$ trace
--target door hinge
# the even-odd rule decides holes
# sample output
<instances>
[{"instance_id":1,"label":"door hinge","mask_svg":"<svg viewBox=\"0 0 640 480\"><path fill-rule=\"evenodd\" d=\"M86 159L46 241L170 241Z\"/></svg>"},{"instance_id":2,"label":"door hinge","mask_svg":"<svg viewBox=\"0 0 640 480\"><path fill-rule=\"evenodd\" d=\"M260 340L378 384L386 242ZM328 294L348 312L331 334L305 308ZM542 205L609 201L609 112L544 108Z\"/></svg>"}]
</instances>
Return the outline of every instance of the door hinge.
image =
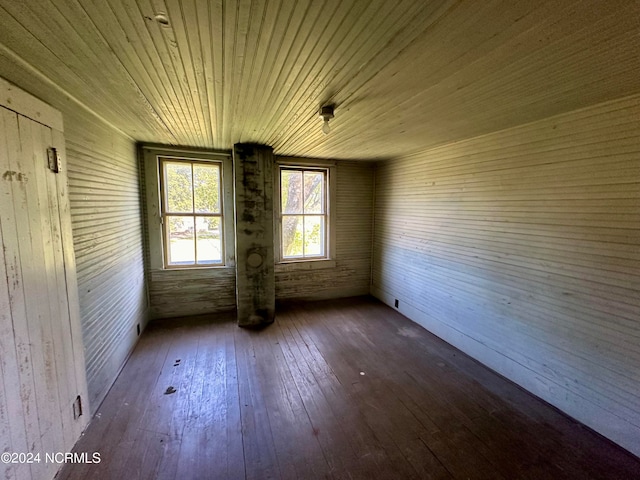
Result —
<instances>
[{"instance_id":1,"label":"door hinge","mask_svg":"<svg viewBox=\"0 0 640 480\"><path fill-rule=\"evenodd\" d=\"M78 395L72 405L74 418L75 419L79 418L83 414L81 397L82 396Z\"/></svg>"},{"instance_id":2,"label":"door hinge","mask_svg":"<svg viewBox=\"0 0 640 480\"><path fill-rule=\"evenodd\" d=\"M47 153L48 167L52 172L57 173L61 172L61 158L56 148L51 147L47 149Z\"/></svg>"}]
</instances>

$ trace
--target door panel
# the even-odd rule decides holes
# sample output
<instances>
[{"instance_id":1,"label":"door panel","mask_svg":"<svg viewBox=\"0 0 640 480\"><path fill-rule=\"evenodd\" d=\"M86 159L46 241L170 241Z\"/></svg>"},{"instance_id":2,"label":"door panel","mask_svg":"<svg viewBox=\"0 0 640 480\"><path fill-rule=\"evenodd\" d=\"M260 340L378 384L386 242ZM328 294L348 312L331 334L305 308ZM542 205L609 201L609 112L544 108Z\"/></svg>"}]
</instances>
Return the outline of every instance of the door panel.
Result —
<instances>
[{"instance_id":1,"label":"door panel","mask_svg":"<svg viewBox=\"0 0 640 480\"><path fill-rule=\"evenodd\" d=\"M65 247L60 208L60 176L47 168L47 149L61 140L50 128L0 106L0 234L3 248L0 260L0 366L2 373L0 416L1 450L10 452L42 454L69 451L85 421L74 419L73 402L82 391L78 381L76 365L82 358L76 358L73 344L69 297L65 265ZM8 478L52 478L59 465L42 461L34 464L2 464Z\"/></svg>"}]
</instances>

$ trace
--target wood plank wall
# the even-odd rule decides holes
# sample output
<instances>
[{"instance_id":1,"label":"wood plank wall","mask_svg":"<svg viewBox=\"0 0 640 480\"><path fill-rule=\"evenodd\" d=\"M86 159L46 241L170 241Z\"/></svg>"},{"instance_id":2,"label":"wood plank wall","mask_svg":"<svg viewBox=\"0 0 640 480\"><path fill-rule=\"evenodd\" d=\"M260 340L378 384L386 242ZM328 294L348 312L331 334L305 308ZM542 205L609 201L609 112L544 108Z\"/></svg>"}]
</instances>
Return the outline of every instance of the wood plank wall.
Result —
<instances>
[{"instance_id":1,"label":"wood plank wall","mask_svg":"<svg viewBox=\"0 0 640 480\"><path fill-rule=\"evenodd\" d=\"M141 200L139 182L139 169L135 142L83 112L68 111L64 116L74 245L77 263L79 294L90 403L96 409L108 391L137 340L137 325L144 329L146 321L147 298L144 278Z\"/></svg>"},{"instance_id":2,"label":"wood plank wall","mask_svg":"<svg viewBox=\"0 0 640 480\"><path fill-rule=\"evenodd\" d=\"M220 267L207 269L181 269L170 270L154 269L149 272L150 318L163 318L219 312L233 310L236 304L236 278L235 267Z\"/></svg>"},{"instance_id":3,"label":"wood plank wall","mask_svg":"<svg viewBox=\"0 0 640 480\"><path fill-rule=\"evenodd\" d=\"M140 212L138 163L133 140L119 131L74 97L68 85L57 85L39 70L13 53L0 47L0 74L61 112L64 120L67 152L66 166L68 174L75 254L78 269L79 296L91 407L96 408L113 381L136 340L132 335L138 322L143 327L146 320L146 298L142 257L142 236Z\"/></svg>"},{"instance_id":4,"label":"wood plank wall","mask_svg":"<svg viewBox=\"0 0 640 480\"><path fill-rule=\"evenodd\" d=\"M236 303L236 272L235 268L233 168L230 153L215 152L211 151L212 158L223 162L223 191L225 262L225 267L203 268L163 269L162 250L162 235L160 222L159 175L157 155L184 156L196 158L207 152L203 150L177 149L145 146L140 153L141 167L145 173L142 178L145 195L144 215L146 228L145 243L145 255L151 319L203 314L234 310Z\"/></svg>"},{"instance_id":5,"label":"wood plank wall","mask_svg":"<svg viewBox=\"0 0 640 480\"><path fill-rule=\"evenodd\" d=\"M287 271L276 268L276 299L309 299L338 298L369 293L371 266L371 245L373 222L373 164L351 161L338 161L336 170L337 184L336 201L337 229L335 267L312 270ZM149 288L152 319L234 310L236 304L235 291L235 267L193 270L150 270Z\"/></svg>"},{"instance_id":6,"label":"wood plank wall","mask_svg":"<svg viewBox=\"0 0 640 480\"><path fill-rule=\"evenodd\" d=\"M276 268L276 299L304 298L310 299L337 298L365 294L369 294L371 269L371 244L373 224L373 165L369 163L349 161L338 161L336 169L336 230L336 265L332 268L313 270L283 271Z\"/></svg>"},{"instance_id":7,"label":"wood plank wall","mask_svg":"<svg viewBox=\"0 0 640 480\"><path fill-rule=\"evenodd\" d=\"M404 158L380 163L376 173L375 220L372 293L390 305L398 298L400 311L426 328L557 407L640 456L640 135L640 96L632 96L469 140L447 145Z\"/></svg>"},{"instance_id":8,"label":"wood plank wall","mask_svg":"<svg viewBox=\"0 0 640 480\"><path fill-rule=\"evenodd\" d=\"M0 244L2 248L0 259L0 452L10 457L0 461L0 476L5 479L48 479L54 476L59 465L46 461L45 453L69 451L87 424L88 416L78 415L76 398L87 399L80 328L67 181L65 169L56 175L47 168L47 149L53 147L64 156L64 141L61 116L34 98L20 92L0 78L0 169L3 173L0 182ZM10 110L4 106L32 115L36 119L47 121L46 115L38 115L39 111L55 113L59 120L47 126Z\"/></svg>"}]
</instances>

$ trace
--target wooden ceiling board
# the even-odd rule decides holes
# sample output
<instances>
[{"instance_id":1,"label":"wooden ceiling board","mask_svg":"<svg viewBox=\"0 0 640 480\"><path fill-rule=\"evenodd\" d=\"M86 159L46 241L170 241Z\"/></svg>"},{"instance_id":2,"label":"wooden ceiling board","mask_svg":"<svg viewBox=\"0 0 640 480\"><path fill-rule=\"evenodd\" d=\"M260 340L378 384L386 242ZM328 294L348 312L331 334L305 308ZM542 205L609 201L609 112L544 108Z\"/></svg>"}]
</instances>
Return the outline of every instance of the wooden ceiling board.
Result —
<instances>
[{"instance_id":1,"label":"wooden ceiling board","mask_svg":"<svg viewBox=\"0 0 640 480\"><path fill-rule=\"evenodd\" d=\"M49 59L50 63L54 63L58 61L51 51L9 14L6 10L2 9L0 13L2 17L2 27L0 30L3 40L2 44L3 48L6 52L6 57L10 57L20 50L27 50L31 59L37 64L42 65L43 62ZM80 79L76 78L75 73L64 64L57 64L57 71L68 78L70 83L74 86L80 84ZM12 80L11 75L12 69L8 68L3 71L7 79ZM106 109L106 103L99 106Z\"/></svg>"},{"instance_id":2,"label":"wooden ceiling board","mask_svg":"<svg viewBox=\"0 0 640 480\"><path fill-rule=\"evenodd\" d=\"M0 0L0 75L17 84L32 87L32 93L62 109L66 108L52 93L51 84L107 122L139 141L229 150L235 142L253 142L271 145L279 155L353 159L389 158L519 125L612 99L640 93L640 0L498 1L481 2L446 0L227 0ZM322 135L318 108L328 102L337 105L329 136ZM155 19L156 14L165 14L170 22L165 26ZM14 64L28 64L32 68L10 68ZM31 78L35 69L40 83Z\"/></svg>"},{"instance_id":3,"label":"wooden ceiling board","mask_svg":"<svg viewBox=\"0 0 640 480\"><path fill-rule=\"evenodd\" d=\"M327 66L321 65L319 71L310 72L308 78L319 78L320 93L304 92L308 97L297 98L297 102L282 103L289 108L288 113L293 108L305 108L305 104L297 103L303 101L307 104L315 98L323 98L322 102L318 102L318 110L322 103L329 102L334 103L344 110L349 105L348 100L379 72L381 65L386 65L414 40L418 34L439 18L436 13L442 14L453 2L444 1L418 4L411 2L415 8L410 5L394 9L394 13L401 12L403 17L399 18L386 11L376 16L377 21L392 19L394 23L381 25L367 21L363 26L363 35L367 35L364 41L360 41L356 46L356 56L338 55L328 60L335 62ZM293 135L299 136L298 142L310 141L313 145L323 138L318 127L319 122L317 110L309 112L304 124L299 122L296 129L285 129L289 136L278 135L273 142L276 149L288 145ZM396 30L387 30L398 22L404 27ZM391 99L398 93L391 91ZM361 102L361 97L355 99ZM310 136L310 132L316 134Z\"/></svg>"},{"instance_id":4,"label":"wooden ceiling board","mask_svg":"<svg viewBox=\"0 0 640 480\"><path fill-rule=\"evenodd\" d=\"M153 81L160 75L149 75L149 71L156 72L154 67L144 49L140 49L141 44L138 39L139 33L143 32L144 23L140 14L134 11L132 16L131 5L121 4L119 9L113 9L107 1L87 3L81 7L88 19L97 19L95 23L89 20L94 30L98 32L105 46L114 52L118 52L116 67L125 71L124 76L130 79L132 89L137 90L153 116L162 127L177 141L175 134L170 126L180 122L183 116L183 112L176 116L175 109L170 92L172 83L165 81ZM137 26L130 25L129 19L138 19ZM91 36L90 26L82 36ZM104 52L96 52L96 58L101 59ZM163 117L169 118L166 122ZM161 74L161 69L156 71ZM115 31L117 35L110 33Z\"/></svg>"},{"instance_id":5,"label":"wooden ceiling board","mask_svg":"<svg viewBox=\"0 0 640 480\"><path fill-rule=\"evenodd\" d=\"M158 46L154 45L148 24L153 21L153 31L162 28L151 19L145 18L135 1L126 0L124 1L95 2L84 6L94 17L112 18L112 25L102 24L101 33L105 39L117 51L122 53L118 56L133 77L140 79L139 85L145 96L163 119L163 123L174 137L189 138L194 126L189 123L186 109L176 92L177 77L170 72L161 59Z\"/></svg>"},{"instance_id":6,"label":"wooden ceiling board","mask_svg":"<svg viewBox=\"0 0 640 480\"><path fill-rule=\"evenodd\" d=\"M33 7L30 2L8 2L0 7L0 16L2 23L0 34L3 43L57 84L64 84L67 90L73 92L95 111L110 112L113 120L121 125L126 118L135 119L150 113L152 117L151 107L134 87L135 83L118 66L117 59L109 54L105 44L98 46L99 38L94 35L88 35L86 42L84 36L79 35L75 26L82 23L77 21L71 21L56 8L45 11ZM165 135L166 131L162 130L157 123L157 118L150 118L148 124L154 135ZM112 93L121 91L128 93L126 101L114 100ZM103 70L104 77L95 76L95 72ZM137 130L128 130L133 137L137 134ZM134 105L138 108L134 112L128 105ZM11 79L12 71L4 77ZM10 37L10 41L4 42L5 37ZM24 51L29 52L25 59ZM91 81L93 75L97 81ZM10 10L3 10L6 5Z\"/></svg>"},{"instance_id":7,"label":"wooden ceiling board","mask_svg":"<svg viewBox=\"0 0 640 480\"><path fill-rule=\"evenodd\" d=\"M383 100L369 112L385 123L392 137L403 136L416 140L414 149L421 149L423 144L435 145L494 131L624 95L623 92L638 92L639 58L637 54L638 36L638 17L633 15L637 7L625 3L626 17L619 6L614 15L603 16L599 11L599 20L589 24L591 28L582 28L581 22L571 21L577 13L568 11L559 21L550 17L548 24L537 25L496 45L474 61L464 61L452 69L439 63L448 61L449 55L418 55L412 50L382 72L370 91L364 94ZM363 139L366 145L371 145L379 131L364 132L356 122L348 122L343 135L335 139L345 145L345 139L356 136ZM393 75L403 77L408 88L400 90L395 96L395 105L385 100L391 97L390 89L393 85ZM428 70L428 64L416 62L416 58L430 60L436 72L448 72L446 77L423 79L422 73ZM437 44L439 38L446 42L445 33L435 31L432 45ZM412 69L420 73L411 78L408 72ZM341 149L341 145L333 145L328 148ZM486 20L479 18L479 24L486 24ZM406 143L407 151L413 147ZM461 18L454 23L463 23ZM390 115L392 120L383 120ZM418 85L424 80L422 88Z\"/></svg>"},{"instance_id":8,"label":"wooden ceiling board","mask_svg":"<svg viewBox=\"0 0 640 480\"><path fill-rule=\"evenodd\" d=\"M306 43L303 57L290 59L296 70L296 75L290 75L288 71L284 72L286 88L277 93L281 97L277 102L262 103L262 109L268 108L272 116L268 124L262 128L254 123L253 134L264 135L272 142L278 139L309 118L316 118L321 103L328 101L327 83L321 74L323 69L328 70L327 63L332 57L331 52L345 44L345 38L339 33L345 19L350 16L361 18L373 4L349 4L341 2L329 2L326 7L336 15L323 15L314 22ZM314 106L308 110L300 111L300 103ZM282 120L276 121L273 115L279 115ZM333 58L339 58L336 54Z\"/></svg>"},{"instance_id":9,"label":"wooden ceiling board","mask_svg":"<svg viewBox=\"0 0 640 480\"><path fill-rule=\"evenodd\" d=\"M300 115L296 108L292 115L282 118L281 113L286 106L293 104L293 94L310 87L313 77L306 75L305 68L309 69L307 61L314 58L313 47L319 42L323 43L325 37L333 38L333 34L324 34L324 28L329 27L330 18L322 17L321 3L317 1L309 15L305 15L305 22L294 25L298 35L290 39L285 36L274 61L275 68L269 67L272 73L273 82L265 83L262 88L258 85L258 95L259 101L254 122L249 124L248 135L264 135L268 138L288 130L297 122ZM326 56L326 44L321 54L315 53L315 59L323 61ZM266 119L261 129L255 120ZM298 41L293 40L299 37Z\"/></svg>"}]
</instances>

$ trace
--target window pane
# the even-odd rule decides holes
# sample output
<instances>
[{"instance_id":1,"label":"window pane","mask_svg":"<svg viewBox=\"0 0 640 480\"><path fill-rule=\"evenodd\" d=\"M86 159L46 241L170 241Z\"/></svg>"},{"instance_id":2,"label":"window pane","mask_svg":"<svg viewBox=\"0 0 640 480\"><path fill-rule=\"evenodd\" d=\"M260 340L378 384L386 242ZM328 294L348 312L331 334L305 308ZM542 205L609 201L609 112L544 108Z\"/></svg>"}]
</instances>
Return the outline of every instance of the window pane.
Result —
<instances>
[{"instance_id":1,"label":"window pane","mask_svg":"<svg viewBox=\"0 0 640 480\"><path fill-rule=\"evenodd\" d=\"M289 214L299 214L303 213L302 208L302 171L282 170L281 173L281 189L282 213Z\"/></svg>"},{"instance_id":2,"label":"window pane","mask_svg":"<svg viewBox=\"0 0 640 480\"><path fill-rule=\"evenodd\" d=\"M304 216L304 249L305 257L312 256L324 256L324 216Z\"/></svg>"},{"instance_id":3,"label":"window pane","mask_svg":"<svg viewBox=\"0 0 640 480\"><path fill-rule=\"evenodd\" d=\"M221 223L219 217L196 217L197 264L217 264L222 263L222 241Z\"/></svg>"},{"instance_id":4,"label":"window pane","mask_svg":"<svg viewBox=\"0 0 640 480\"><path fill-rule=\"evenodd\" d=\"M182 163L164 162L165 190L166 207L168 212L187 213L193 211L192 182L191 163Z\"/></svg>"},{"instance_id":5,"label":"window pane","mask_svg":"<svg viewBox=\"0 0 640 480\"><path fill-rule=\"evenodd\" d=\"M293 216L284 216L282 220L282 238L283 258L303 257L303 218L300 214Z\"/></svg>"},{"instance_id":6,"label":"window pane","mask_svg":"<svg viewBox=\"0 0 640 480\"><path fill-rule=\"evenodd\" d=\"M189 265L195 263L194 221L194 217L180 216L167 216L166 220L168 223L168 263L171 265Z\"/></svg>"},{"instance_id":7,"label":"window pane","mask_svg":"<svg viewBox=\"0 0 640 480\"><path fill-rule=\"evenodd\" d=\"M320 172L304 171L304 214L314 213L318 214L323 213L324 183L324 173Z\"/></svg>"},{"instance_id":8,"label":"window pane","mask_svg":"<svg viewBox=\"0 0 640 480\"><path fill-rule=\"evenodd\" d=\"M218 165L209 165L193 164L193 184L195 200L195 213L220 213L220 169Z\"/></svg>"}]
</instances>

